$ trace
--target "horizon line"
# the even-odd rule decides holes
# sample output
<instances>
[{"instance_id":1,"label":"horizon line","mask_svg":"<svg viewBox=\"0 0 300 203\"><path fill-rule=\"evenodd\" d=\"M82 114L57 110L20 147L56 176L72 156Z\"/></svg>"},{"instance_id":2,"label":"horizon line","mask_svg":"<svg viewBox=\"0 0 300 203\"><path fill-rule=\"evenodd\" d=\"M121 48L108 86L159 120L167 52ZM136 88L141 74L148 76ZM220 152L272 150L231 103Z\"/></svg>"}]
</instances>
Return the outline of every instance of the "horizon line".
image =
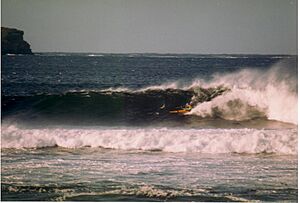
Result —
<instances>
[{"instance_id":1,"label":"horizon line","mask_svg":"<svg viewBox=\"0 0 300 203\"><path fill-rule=\"evenodd\" d=\"M188 52L184 53L168 52L88 52L70 51L40 51L34 52L33 50L33 54L38 53L62 53L81 54L151 54L170 55L292 55L296 56L299 54L297 53L290 54L284 53L198 53Z\"/></svg>"}]
</instances>

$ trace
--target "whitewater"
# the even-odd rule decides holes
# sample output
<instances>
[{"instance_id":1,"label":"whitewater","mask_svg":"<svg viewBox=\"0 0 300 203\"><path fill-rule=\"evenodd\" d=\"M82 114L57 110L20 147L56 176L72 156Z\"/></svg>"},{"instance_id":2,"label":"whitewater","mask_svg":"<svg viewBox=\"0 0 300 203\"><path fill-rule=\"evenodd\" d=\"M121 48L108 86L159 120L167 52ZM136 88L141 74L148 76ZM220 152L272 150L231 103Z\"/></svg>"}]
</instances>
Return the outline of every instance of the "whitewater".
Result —
<instances>
[{"instance_id":1,"label":"whitewater","mask_svg":"<svg viewBox=\"0 0 300 203\"><path fill-rule=\"evenodd\" d=\"M297 76L295 76L293 72L286 71L288 63L282 61L274 65L267 71L245 69L237 73L222 75L214 75L213 80L208 85L216 86L221 85L229 87L231 91L229 91L224 95L209 102L205 102L196 106L191 113L200 116L212 116L214 109L220 111L224 119L231 119L236 120L251 119L251 113L255 110L259 112L262 112L270 119L293 123L297 125L298 123L298 113Z\"/></svg>"},{"instance_id":2,"label":"whitewater","mask_svg":"<svg viewBox=\"0 0 300 203\"><path fill-rule=\"evenodd\" d=\"M25 129L20 129L14 126L10 126L2 129L2 148L35 148L52 147L56 146L68 148L93 147L99 147L111 149L126 150L137 150L175 152L188 152L211 153L250 153L248 154L263 153L297 154L297 129L291 129L276 130L238 129L169 129L165 128L159 129L90 129L35 129L31 130Z\"/></svg>"}]
</instances>

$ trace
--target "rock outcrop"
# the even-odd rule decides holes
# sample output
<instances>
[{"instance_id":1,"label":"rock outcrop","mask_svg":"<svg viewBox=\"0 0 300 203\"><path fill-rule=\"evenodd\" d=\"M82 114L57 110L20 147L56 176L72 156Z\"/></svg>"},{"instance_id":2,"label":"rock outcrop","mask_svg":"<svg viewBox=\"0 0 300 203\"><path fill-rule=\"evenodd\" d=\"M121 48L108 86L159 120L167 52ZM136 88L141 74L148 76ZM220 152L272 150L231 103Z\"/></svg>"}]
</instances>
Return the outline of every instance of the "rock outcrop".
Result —
<instances>
[{"instance_id":1,"label":"rock outcrop","mask_svg":"<svg viewBox=\"0 0 300 203\"><path fill-rule=\"evenodd\" d=\"M1 27L1 50L2 54L32 54L32 52L30 48L30 45L25 41L23 39L24 32L23 31L11 28L9 28Z\"/></svg>"}]
</instances>

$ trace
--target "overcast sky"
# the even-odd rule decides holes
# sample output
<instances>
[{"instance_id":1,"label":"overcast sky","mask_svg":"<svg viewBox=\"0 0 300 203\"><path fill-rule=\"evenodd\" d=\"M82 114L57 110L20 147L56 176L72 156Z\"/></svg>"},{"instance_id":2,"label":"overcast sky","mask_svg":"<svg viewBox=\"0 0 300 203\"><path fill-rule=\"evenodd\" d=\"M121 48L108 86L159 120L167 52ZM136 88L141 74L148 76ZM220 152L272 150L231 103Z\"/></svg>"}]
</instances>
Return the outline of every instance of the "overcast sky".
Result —
<instances>
[{"instance_id":1,"label":"overcast sky","mask_svg":"<svg viewBox=\"0 0 300 203\"><path fill-rule=\"evenodd\" d=\"M2 26L13 27L25 31L25 38L30 44L34 52L103 52L114 53L145 52L168 53L226 53L291 54L297 54L297 0L2 0L1 15Z\"/></svg>"}]
</instances>

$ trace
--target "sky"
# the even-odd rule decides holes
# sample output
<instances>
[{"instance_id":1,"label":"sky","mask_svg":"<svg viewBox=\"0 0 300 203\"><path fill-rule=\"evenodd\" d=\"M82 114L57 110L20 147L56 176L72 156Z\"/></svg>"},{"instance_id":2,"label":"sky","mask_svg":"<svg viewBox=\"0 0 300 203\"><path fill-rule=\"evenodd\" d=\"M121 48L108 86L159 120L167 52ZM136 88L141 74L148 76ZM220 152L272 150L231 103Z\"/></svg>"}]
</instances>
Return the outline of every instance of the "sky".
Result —
<instances>
[{"instance_id":1,"label":"sky","mask_svg":"<svg viewBox=\"0 0 300 203\"><path fill-rule=\"evenodd\" d=\"M25 32L24 39L29 42L34 52L84 52L107 53L186 53L209 54L297 54L297 0L1 0L1 22L2 26L20 29Z\"/></svg>"}]
</instances>

